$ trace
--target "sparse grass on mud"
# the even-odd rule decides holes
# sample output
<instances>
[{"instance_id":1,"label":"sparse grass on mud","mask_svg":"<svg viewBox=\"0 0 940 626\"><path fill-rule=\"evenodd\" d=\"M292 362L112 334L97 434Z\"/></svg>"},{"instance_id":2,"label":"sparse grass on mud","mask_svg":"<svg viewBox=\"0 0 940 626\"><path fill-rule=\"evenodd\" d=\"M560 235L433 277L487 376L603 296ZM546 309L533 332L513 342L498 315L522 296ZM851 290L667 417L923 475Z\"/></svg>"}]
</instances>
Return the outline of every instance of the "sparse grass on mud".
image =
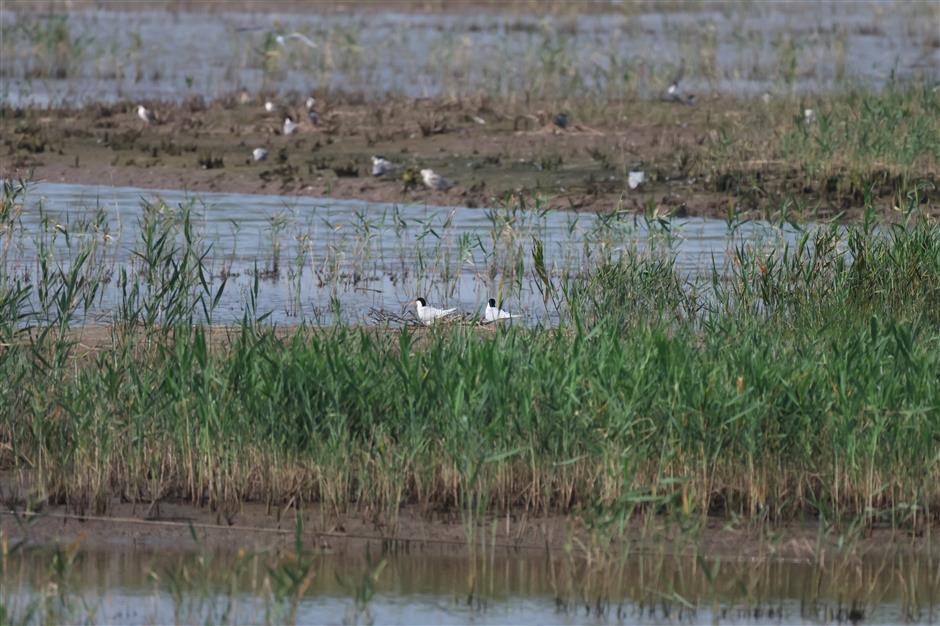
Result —
<instances>
[{"instance_id":1,"label":"sparse grass on mud","mask_svg":"<svg viewBox=\"0 0 940 626\"><path fill-rule=\"evenodd\" d=\"M755 117L729 117L722 121L710 154L702 162L719 188L734 188L757 205L765 203L801 203L810 197L824 199L846 210L863 206L869 198L893 199L896 207L904 206L904 197L911 193L934 198L940 169L940 97L935 89L923 85L902 89L889 89L879 93L853 91L838 97L805 100L803 110L793 106L788 117L782 110L775 116L759 109Z\"/></svg>"},{"instance_id":2,"label":"sparse grass on mud","mask_svg":"<svg viewBox=\"0 0 940 626\"><path fill-rule=\"evenodd\" d=\"M742 245L728 271L697 287L685 283L669 259L631 254L607 258L591 273L548 278L543 288L563 314L558 329L509 327L485 334L460 326L422 330L337 327L283 334L265 326L255 296L249 293L242 326L229 342L210 341L203 325L218 297L204 283L201 257L184 235L176 248L161 249L161 239L143 235L141 271L118 278L124 286L108 346L79 360L69 326L77 307L100 286L81 269L82 259L42 271L35 285L5 275L0 283L0 465L30 478L39 499L65 504L77 512L105 512L114 498L153 504L165 499L191 501L235 517L241 502L318 502L334 512L363 511L392 526L403 503L477 519L488 512L569 513L599 527L617 529L637 514L712 515L776 521L812 518L919 529L938 520L940 473L940 369L940 226L923 219L882 227L869 218L863 225L810 231L793 247L766 252Z\"/></svg>"},{"instance_id":3,"label":"sparse grass on mud","mask_svg":"<svg viewBox=\"0 0 940 626\"><path fill-rule=\"evenodd\" d=\"M846 91L812 98L776 97L770 100L729 98L702 99L695 107L644 99L614 99L598 95L525 103L496 100L486 97L413 101L394 97L378 102L319 94L320 126L302 125L298 135L281 136L282 114L264 114L261 98L242 103L234 96L209 105L197 99L183 104L150 103L164 123L144 128L133 104L97 105L75 110L1 109L0 124L7 154L0 174L9 177L29 175L49 180L213 191L282 193L471 206L498 206L508 197L537 198L547 207L597 211L624 210L657 215L737 215L795 219L830 218L859 219L867 201L886 215L914 201L924 212L937 213L936 188L940 172L940 97L928 84L892 85L880 92ZM449 192L429 191L406 180L422 167L430 167L459 183ZM406 167L404 176L378 180L370 176L370 155L381 154ZM646 171L646 183L635 191L626 186L628 172L634 169ZM305 119L302 96L281 101L298 118ZM564 131L550 122L561 109L569 113L573 123ZM252 148L267 146L270 160L256 164L249 159ZM813 109L813 121L804 118L804 109Z\"/></svg>"}]
</instances>

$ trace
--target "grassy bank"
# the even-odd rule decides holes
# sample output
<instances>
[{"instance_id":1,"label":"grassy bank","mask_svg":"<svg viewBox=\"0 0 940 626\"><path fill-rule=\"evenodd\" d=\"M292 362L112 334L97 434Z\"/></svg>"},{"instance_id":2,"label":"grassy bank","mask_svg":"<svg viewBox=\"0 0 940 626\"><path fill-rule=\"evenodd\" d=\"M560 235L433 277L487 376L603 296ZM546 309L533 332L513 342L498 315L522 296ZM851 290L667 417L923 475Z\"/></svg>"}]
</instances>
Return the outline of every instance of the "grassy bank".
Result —
<instances>
[{"instance_id":1,"label":"grassy bank","mask_svg":"<svg viewBox=\"0 0 940 626\"><path fill-rule=\"evenodd\" d=\"M465 326L418 329L334 327L279 333L266 325L253 293L247 295L244 321L228 341L213 341L203 325L219 295L207 286L201 256L184 236L179 248L161 248L145 230L141 270L119 274L123 296L115 310L110 341L91 352L81 349L70 329L76 311L104 280L76 264L43 267L31 283L7 274L0 283L0 463L4 470L21 470L34 481L35 494L5 492L8 500L66 502L74 511L105 512L114 498L150 503L170 499L208 505L234 517L241 502L319 502L338 514L361 510L393 526L401 504L475 517L491 512L574 513L596 525L616 527L638 514L716 515L780 521L819 517L828 522L848 518L918 528L937 518L940 507L940 351L940 226L926 221L878 227L870 220L856 227L813 230L794 247L758 251L743 243L729 266L696 286L683 281L669 257L625 254L603 260L593 272L545 277L543 288L562 314L557 329L515 327L484 331Z\"/></svg>"}]
</instances>

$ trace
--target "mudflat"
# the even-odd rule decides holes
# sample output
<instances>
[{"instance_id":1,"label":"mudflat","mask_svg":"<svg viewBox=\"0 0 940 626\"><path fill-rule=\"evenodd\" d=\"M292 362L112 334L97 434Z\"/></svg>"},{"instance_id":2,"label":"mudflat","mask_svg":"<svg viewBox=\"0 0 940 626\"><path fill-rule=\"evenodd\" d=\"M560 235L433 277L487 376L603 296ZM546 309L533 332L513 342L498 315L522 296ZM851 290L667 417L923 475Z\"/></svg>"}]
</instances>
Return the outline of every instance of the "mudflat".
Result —
<instances>
[{"instance_id":1,"label":"mudflat","mask_svg":"<svg viewBox=\"0 0 940 626\"><path fill-rule=\"evenodd\" d=\"M623 554L671 545L668 551L678 555L700 553L716 558L773 558L812 563L830 553L875 555L899 548L918 551L937 550L927 537L885 528L855 529L822 529L817 521L777 526L736 524L721 518L705 518L670 521L662 518L634 519L623 532L612 536L572 515L528 516L523 512L489 515L466 524L457 512L422 511L418 506L403 506L392 524L365 510L334 511L318 503L269 507L261 503L243 503L236 513L227 515L193 503L162 501L155 507L146 502L134 503L115 500L104 515L78 514L63 505L44 504L34 511L13 507L0 514L0 531L9 542L33 545L76 544L88 549L121 547L178 550L266 549L295 546L298 538L308 547L338 553L361 554L366 548L426 554L463 555L480 548L500 554L574 553L586 557Z\"/></svg>"},{"instance_id":2,"label":"mudflat","mask_svg":"<svg viewBox=\"0 0 940 626\"><path fill-rule=\"evenodd\" d=\"M308 115L303 94L289 99L232 95L207 104L199 97L180 104L146 103L157 116L153 124L139 119L135 103L97 104L77 109L0 109L0 133L4 138L0 176L59 182L205 191L320 196L376 201L481 207L523 202L527 207L607 212L623 210L655 217L749 215L761 217L853 219L869 197L889 216L914 189L921 210L936 212L934 191L940 170L931 149L902 160L890 158L850 160L837 151L814 153L796 151L794 141L814 142L814 134L828 132L801 118L803 110L798 99L759 100L720 96L690 104L652 100L609 101L604 104L547 102L539 104L497 103L483 97L463 99L389 99L376 102L317 95L315 124ZM446 190L426 189L419 172L427 167L457 184ZM846 96L829 96L832 117L855 115ZM381 155L400 168L381 177L372 176L372 155ZM282 131L287 115L300 122L297 130L287 136ZM257 147L267 151L267 159L257 162L251 155ZM630 185L630 173L642 172L642 183Z\"/></svg>"}]
</instances>

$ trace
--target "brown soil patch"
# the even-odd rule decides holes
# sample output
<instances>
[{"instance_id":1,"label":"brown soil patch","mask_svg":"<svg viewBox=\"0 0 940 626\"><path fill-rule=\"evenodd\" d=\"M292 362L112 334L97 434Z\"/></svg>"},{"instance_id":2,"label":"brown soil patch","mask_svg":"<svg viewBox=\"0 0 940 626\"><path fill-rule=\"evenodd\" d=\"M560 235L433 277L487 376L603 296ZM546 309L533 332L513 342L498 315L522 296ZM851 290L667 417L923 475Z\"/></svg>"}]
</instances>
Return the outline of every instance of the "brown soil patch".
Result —
<instances>
[{"instance_id":1,"label":"brown soil patch","mask_svg":"<svg viewBox=\"0 0 940 626\"><path fill-rule=\"evenodd\" d=\"M811 562L829 552L877 554L900 548L922 551L935 549L927 539L885 529L874 530L853 539L850 546L840 548L837 533L820 535L817 523L770 528L762 525L736 527L723 520L711 520L691 530L661 519L648 523L635 522L616 539L588 528L576 515L530 518L523 514L489 517L472 525L472 534L456 513L426 515L414 507L403 507L394 527L374 521L368 514L354 511L339 515L316 505L267 509L261 504L244 504L236 515L228 519L209 509L188 504L161 502L157 509L144 504L114 502L107 516L82 516L68 513L64 507L44 506L34 513L9 509L0 514L0 535L15 543L22 541L35 545L82 543L85 548L262 549L292 546L296 541L298 515L302 521L302 540L306 546L338 553L357 553L387 549L446 555L465 555L475 547L467 543L470 535L476 548L483 542L498 554L566 552L585 557L614 556L625 551L632 553L669 544L672 554L703 554L724 558L772 558Z\"/></svg>"},{"instance_id":2,"label":"brown soil patch","mask_svg":"<svg viewBox=\"0 0 940 626\"><path fill-rule=\"evenodd\" d=\"M278 111L268 114L259 98L233 96L207 106L199 99L179 105L150 103L160 122L149 126L137 118L135 104L92 105L76 110L0 110L0 177L31 177L44 181L205 191L320 196L376 201L478 207L523 202L530 207L599 211L626 210L651 216L726 216L729 206L740 212L778 205L774 193L804 194L816 217L827 217L852 206L853 198L818 198L818 189L803 189L791 165L771 160L721 164L722 176L715 176L713 163L705 165L721 120L746 115L753 102L716 98L692 107L667 102L629 101L587 111L582 121L576 114L564 130L552 123L552 106L495 105L484 98L462 101L435 100L366 102L317 99L318 125L309 122L302 97L277 101ZM429 167L458 184L447 192L424 189L416 172ZM406 174L372 178L370 156L378 153L406 168ZM626 186L627 174L634 168L644 170L648 180L636 191ZM280 128L287 114L302 121L298 133L284 137ZM267 161L252 162L251 151L262 146L270 152ZM751 177L760 184L756 192Z\"/></svg>"}]
</instances>

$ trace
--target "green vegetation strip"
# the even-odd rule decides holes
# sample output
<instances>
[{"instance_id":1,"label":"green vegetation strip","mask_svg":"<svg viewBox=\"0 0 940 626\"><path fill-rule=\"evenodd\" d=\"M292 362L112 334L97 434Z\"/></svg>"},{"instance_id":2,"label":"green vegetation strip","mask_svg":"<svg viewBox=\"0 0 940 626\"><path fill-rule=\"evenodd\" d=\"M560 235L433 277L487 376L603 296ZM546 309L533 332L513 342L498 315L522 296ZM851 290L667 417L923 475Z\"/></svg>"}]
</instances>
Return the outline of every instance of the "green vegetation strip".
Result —
<instances>
[{"instance_id":1,"label":"green vegetation strip","mask_svg":"<svg viewBox=\"0 0 940 626\"><path fill-rule=\"evenodd\" d=\"M562 311L560 328L504 327L491 332L463 326L418 329L336 327L275 332L256 311L256 298L249 293L243 324L221 342L202 324L219 298L204 279L203 256L186 247L161 248L161 238L145 234L142 271L118 276L123 292L108 342L93 354L78 354L72 321L78 306L100 286L77 254L68 268L41 266L34 284L3 274L0 294L0 467L29 476L39 498L68 504L74 512L105 513L115 497L144 502L187 500L234 514L242 502L318 502L333 512L368 511L393 525L403 504L475 518L489 512L574 513L599 526L620 525L639 514L722 515L774 520L858 518L915 528L937 520L940 509L940 226L922 221L879 227L868 221L864 225L813 229L794 245L760 252L742 244L731 264L704 284L682 280L670 258L629 254L605 260L590 274L544 277L545 297Z\"/></svg>"}]
</instances>

